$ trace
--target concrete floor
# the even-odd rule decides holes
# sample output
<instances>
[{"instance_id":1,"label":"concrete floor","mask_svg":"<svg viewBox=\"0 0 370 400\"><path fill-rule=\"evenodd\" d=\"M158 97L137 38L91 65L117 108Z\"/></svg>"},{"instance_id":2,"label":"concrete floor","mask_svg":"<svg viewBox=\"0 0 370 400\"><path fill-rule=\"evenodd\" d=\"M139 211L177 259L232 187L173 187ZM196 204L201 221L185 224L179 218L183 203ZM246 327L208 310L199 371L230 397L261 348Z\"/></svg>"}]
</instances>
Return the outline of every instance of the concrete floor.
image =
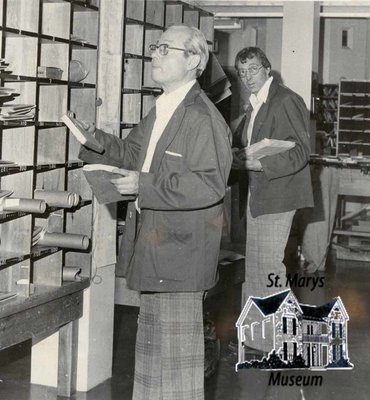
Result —
<instances>
[{"instance_id":1,"label":"concrete floor","mask_svg":"<svg viewBox=\"0 0 370 400\"><path fill-rule=\"evenodd\" d=\"M206 381L206 400L239 400L243 399L264 400L366 400L370 399L370 380L369 376L370 364L369 356L370 342L370 263L345 261L338 260L327 267L324 287L312 292L308 289L294 290L299 302L321 305L336 296L340 296L350 317L349 326L349 357L355 368L351 371L323 371L323 385L319 387L274 387L267 385L270 373L257 370L242 370L236 373L234 367L238 355L229 344L236 341L236 332L234 325L239 314L240 296L240 287L235 286L227 291L212 298L208 307L221 342L221 355L217 371L213 376ZM116 306L115 317L113 377L87 393L77 393L74 400L130 400L132 391L134 356L134 342L138 309L133 307ZM0 352L0 400L53 400L57 398L55 389L29 384L30 370L30 341ZM317 375L318 372L302 372L302 375ZM287 375L295 373L286 372Z\"/></svg>"}]
</instances>

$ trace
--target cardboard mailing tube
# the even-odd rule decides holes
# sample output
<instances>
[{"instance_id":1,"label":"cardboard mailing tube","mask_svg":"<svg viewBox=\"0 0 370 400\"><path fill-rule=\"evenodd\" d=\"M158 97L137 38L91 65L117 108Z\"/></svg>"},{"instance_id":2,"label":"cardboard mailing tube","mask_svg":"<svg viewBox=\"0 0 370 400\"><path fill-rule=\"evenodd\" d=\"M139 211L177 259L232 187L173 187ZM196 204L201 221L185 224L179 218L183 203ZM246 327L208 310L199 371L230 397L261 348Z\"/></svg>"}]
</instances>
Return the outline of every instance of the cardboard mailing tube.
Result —
<instances>
[{"instance_id":1,"label":"cardboard mailing tube","mask_svg":"<svg viewBox=\"0 0 370 400\"><path fill-rule=\"evenodd\" d=\"M50 206L68 208L70 208L77 205L79 201L79 196L75 193L64 191L50 191L46 190L36 189L34 193L34 199L42 199ZM77 198L77 204L76 201L76 196Z\"/></svg>"},{"instance_id":2,"label":"cardboard mailing tube","mask_svg":"<svg viewBox=\"0 0 370 400\"><path fill-rule=\"evenodd\" d=\"M81 268L77 267L65 266L63 267L62 276L62 280L67 282L76 281L81 281L81 279L82 279L80 275L81 271Z\"/></svg>"},{"instance_id":3,"label":"cardboard mailing tube","mask_svg":"<svg viewBox=\"0 0 370 400\"><path fill-rule=\"evenodd\" d=\"M88 248L90 241L88 237L84 235L67 233L59 233L55 232L53 233L45 232L45 234L38 240L37 244L45 246L55 246L63 248L69 248L74 249L85 250Z\"/></svg>"},{"instance_id":4,"label":"cardboard mailing tube","mask_svg":"<svg viewBox=\"0 0 370 400\"><path fill-rule=\"evenodd\" d=\"M42 214L46 211L46 205L45 201L41 200L37 200L24 198L13 198L7 197L9 198L4 198L1 204L3 211L11 211L26 212Z\"/></svg>"}]
</instances>

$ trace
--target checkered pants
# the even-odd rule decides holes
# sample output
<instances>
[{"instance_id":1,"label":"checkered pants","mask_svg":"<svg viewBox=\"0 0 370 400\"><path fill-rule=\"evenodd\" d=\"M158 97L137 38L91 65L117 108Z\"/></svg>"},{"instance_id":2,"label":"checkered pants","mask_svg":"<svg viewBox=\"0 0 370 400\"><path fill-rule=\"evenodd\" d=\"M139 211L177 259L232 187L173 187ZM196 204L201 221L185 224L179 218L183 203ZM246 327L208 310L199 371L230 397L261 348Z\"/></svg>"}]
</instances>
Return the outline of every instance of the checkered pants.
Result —
<instances>
[{"instance_id":1,"label":"checkered pants","mask_svg":"<svg viewBox=\"0 0 370 400\"><path fill-rule=\"evenodd\" d=\"M289 235L295 210L282 213L263 215L253 218L250 213L249 204L247 210L247 223L246 258L245 281L243 285L242 298L242 308L249 296L261 297L268 296L286 289L285 282L286 269L283 263L285 249ZM270 283L268 277L271 272L280 277L281 288L277 287L267 287Z\"/></svg>"},{"instance_id":2,"label":"checkered pants","mask_svg":"<svg viewBox=\"0 0 370 400\"><path fill-rule=\"evenodd\" d=\"M142 293L136 342L134 387L133 400L204 400L204 348L203 315L202 308L203 292L195 292L193 293Z\"/></svg>"}]
</instances>

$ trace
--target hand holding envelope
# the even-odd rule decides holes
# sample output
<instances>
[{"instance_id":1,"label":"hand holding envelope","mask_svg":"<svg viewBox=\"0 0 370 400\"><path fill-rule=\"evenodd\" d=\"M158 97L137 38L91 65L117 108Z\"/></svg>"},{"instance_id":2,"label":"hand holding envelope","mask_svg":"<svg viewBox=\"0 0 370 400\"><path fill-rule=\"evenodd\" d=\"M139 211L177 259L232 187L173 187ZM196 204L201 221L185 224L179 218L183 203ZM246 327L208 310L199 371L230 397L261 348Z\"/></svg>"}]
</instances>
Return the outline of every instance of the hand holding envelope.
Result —
<instances>
[{"instance_id":1,"label":"hand holding envelope","mask_svg":"<svg viewBox=\"0 0 370 400\"><path fill-rule=\"evenodd\" d=\"M233 151L233 159L232 168L236 170L243 170L262 171L263 169L260 161L252 156L248 155L248 154L245 149L238 149L234 148Z\"/></svg>"},{"instance_id":2,"label":"hand holding envelope","mask_svg":"<svg viewBox=\"0 0 370 400\"><path fill-rule=\"evenodd\" d=\"M111 179L111 183L113 183L120 194L124 195L133 194L137 194L139 190L139 178L140 172L136 171L129 170L117 168L111 171L114 173L122 175L122 177Z\"/></svg>"}]
</instances>

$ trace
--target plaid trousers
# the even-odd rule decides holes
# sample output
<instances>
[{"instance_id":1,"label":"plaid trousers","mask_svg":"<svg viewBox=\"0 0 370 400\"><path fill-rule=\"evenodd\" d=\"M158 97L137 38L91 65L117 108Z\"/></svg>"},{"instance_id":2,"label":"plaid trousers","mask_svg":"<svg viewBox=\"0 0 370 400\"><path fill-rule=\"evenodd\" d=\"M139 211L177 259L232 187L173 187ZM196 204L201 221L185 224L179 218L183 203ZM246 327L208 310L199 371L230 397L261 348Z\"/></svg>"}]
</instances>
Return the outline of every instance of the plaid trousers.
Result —
<instances>
[{"instance_id":1,"label":"plaid trousers","mask_svg":"<svg viewBox=\"0 0 370 400\"><path fill-rule=\"evenodd\" d=\"M245 281L243 284L242 297L242 308L249 296L260 297L268 296L286 289L285 284L286 269L283 263L285 250L289 235L294 215L296 211L294 210L287 212L263 215L253 218L250 213L249 203L247 207L246 244L246 258ZM271 272L280 277L281 288L277 287L267 287L270 283L268 277Z\"/></svg>"},{"instance_id":2,"label":"plaid trousers","mask_svg":"<svg viewBox=\"0 0 370 400\"><path fill-rule=\"evenodd\" d=\"M204 344L203 321L203 292L190 292L188 293L142 293L138 323L135 354L135 367L133 400L204 400Z\"/></svg>"}]
</instances>

